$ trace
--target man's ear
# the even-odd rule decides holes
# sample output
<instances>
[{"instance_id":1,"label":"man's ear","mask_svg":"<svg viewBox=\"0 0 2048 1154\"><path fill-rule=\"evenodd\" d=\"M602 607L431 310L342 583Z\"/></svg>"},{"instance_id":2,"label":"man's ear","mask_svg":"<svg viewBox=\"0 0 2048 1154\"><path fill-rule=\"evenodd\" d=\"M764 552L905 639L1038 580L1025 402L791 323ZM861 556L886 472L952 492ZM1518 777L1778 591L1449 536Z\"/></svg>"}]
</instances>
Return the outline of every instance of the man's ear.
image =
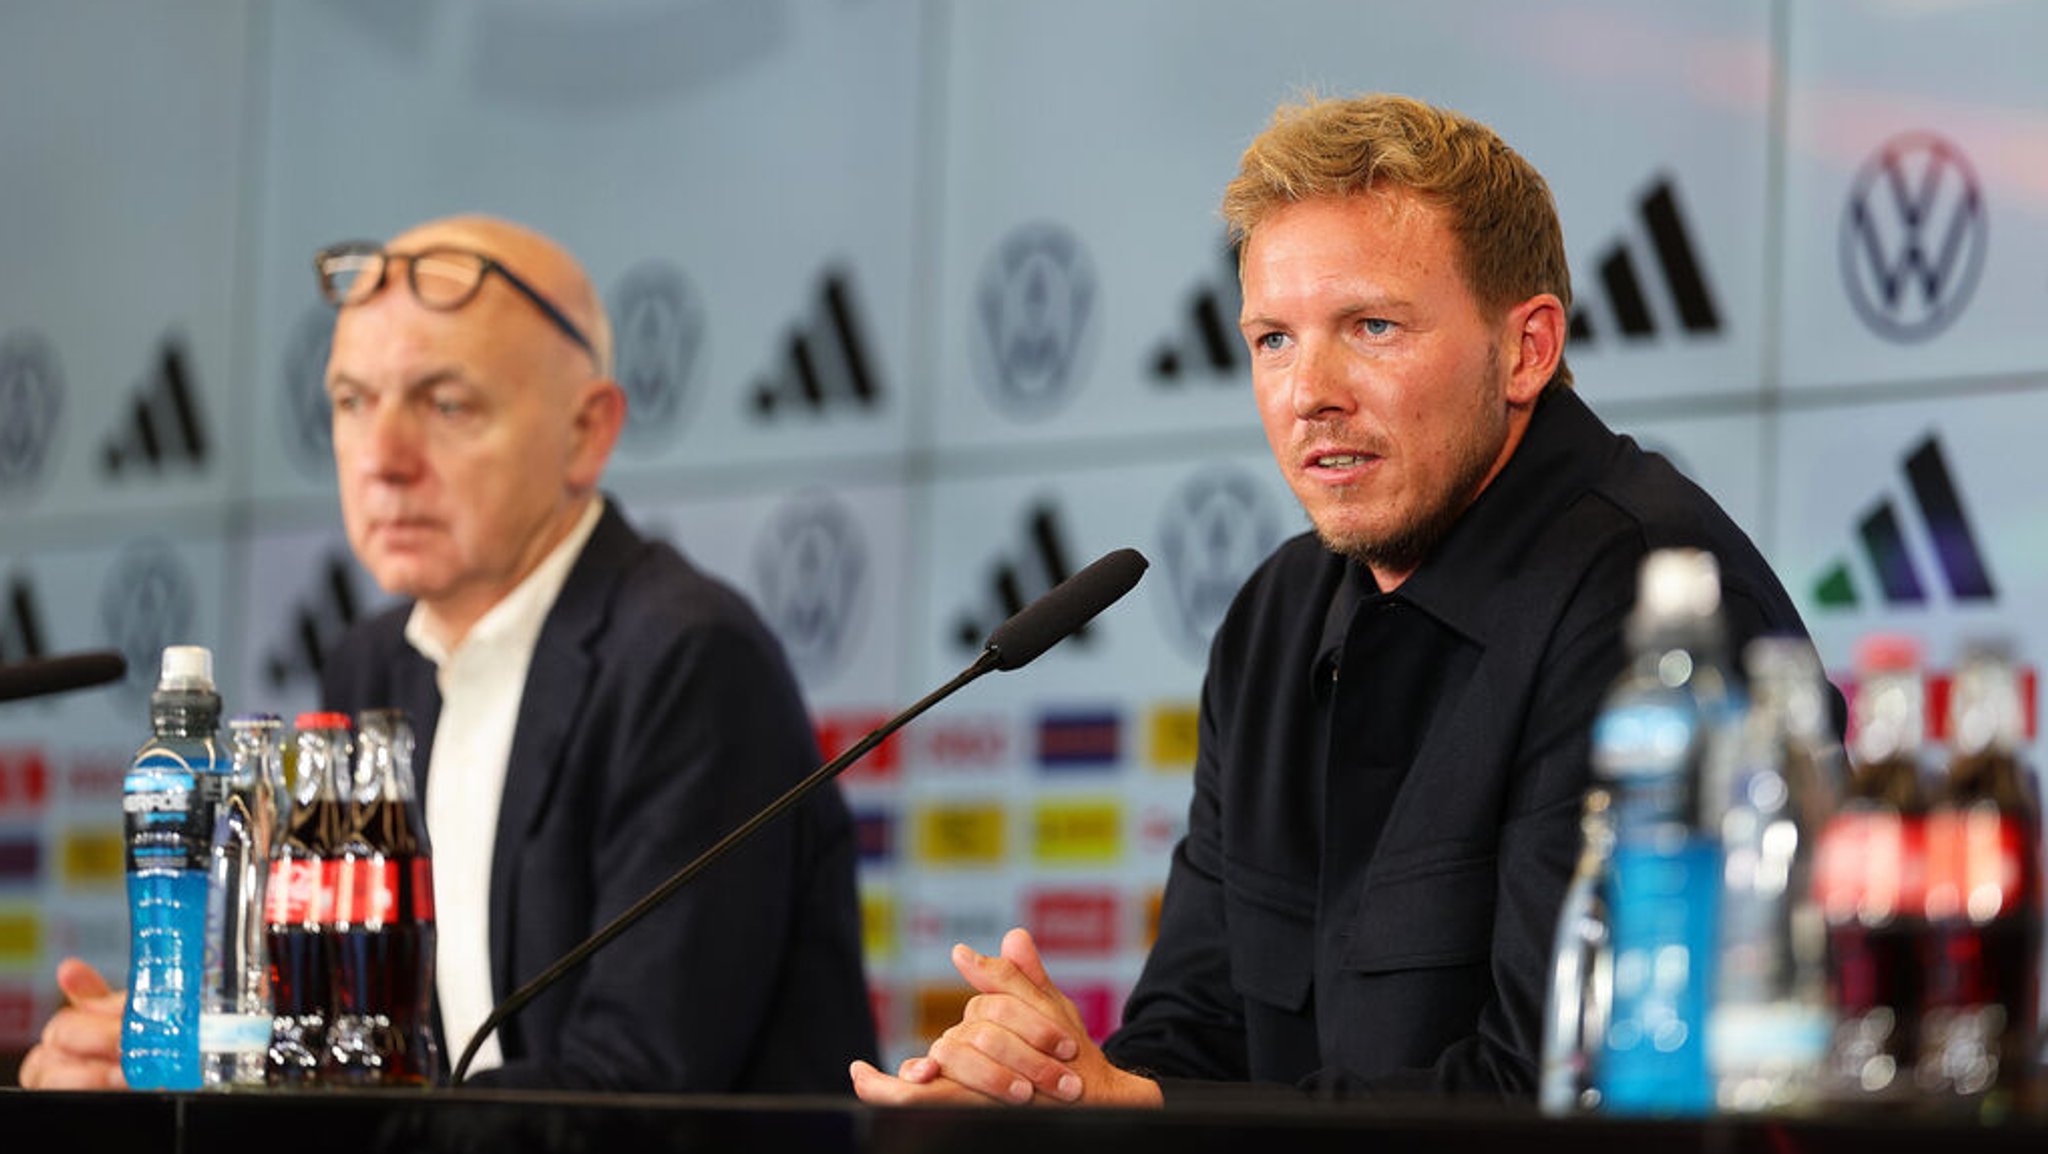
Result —
<instances>
[{"instance_id":1,"label":"man's ear","mask_svg":"<svg viewBox=\"0 0 2048 1154\"><path fill-rule=\"evenodd\" d=\"M593 379L583 385L577 398L572 418L572 439L570 469L570 481L579 488L595 488L622 430L627 416L627 399L623 389L610 379Z\"/></svg>"},{"instance_id":2,"label":"man's ear","mask_svg":"<svg viewBox=\"0 0 2048 1154\"><path fill-rule=\"evenodd\" d=\"M1508 400L1513 404L1532 404L1555 374L1562 359L1568 323L1561 301L1554 294L1542 293L1514 305L1508 311L1504 324L1509 360Z\"/></svg>"}]
</instances>

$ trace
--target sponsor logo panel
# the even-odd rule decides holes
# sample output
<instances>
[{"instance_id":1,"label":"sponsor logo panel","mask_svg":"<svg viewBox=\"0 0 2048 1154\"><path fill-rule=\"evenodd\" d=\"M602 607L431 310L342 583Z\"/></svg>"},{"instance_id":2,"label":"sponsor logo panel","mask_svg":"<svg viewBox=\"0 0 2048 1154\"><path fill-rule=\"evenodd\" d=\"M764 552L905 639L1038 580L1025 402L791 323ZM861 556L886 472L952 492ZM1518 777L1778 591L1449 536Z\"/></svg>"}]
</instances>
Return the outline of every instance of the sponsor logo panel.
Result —
<instances>
[{"instance_id":1,"label":"sponsor logo panel","mask_svg":"<svg viewBox=\"0 0 2048 1154\"><path fill-rule=\"evenodd\" d=\"M1166 771L1191 771L1196 761L1199 732L1199 711L1196 702L1157 704L1146 711L1146 745L1145 764L1152 769Z\"/></svg>"},{"instance_id":2,"label":"sponsor logo panel","mask_svg":"<svg viewBox=\"0 0 2048 1154\"><path fill-rule=\"evenodd\" d=\"M1813 596L1823 611L1855 610L1870 597L1886 606L1921 606L1933 599L1937 579L1943 592L1956 602L1995 602L1996 589L1975 530L1949 467L1939 438L1930 434L1906 452L1902 465L1912 500L1903 506L1891 497L1878 498L1859 518L1853 532L1876 586L1870 595L1859 588L1851 560L1839 559L1829 565L1814 581ZM1932 571L1915 558L1914 530L1919 530Z\"/></svg>"},{"instance_id":3,"label":"sponsor logo panel","mask_svg":"<svg viewBox=\"0 0 2048 1154\"><path fill-rule=\"evenodd\" d=\"M1219 257L1212 273L1193 287L1187 295L1184 320L1178 330L1159 341L1149 359L1149 375L1156 385L1169 386L1202 379L1221 384L1239 384L1249 379L1249 361L1238 326L1242 305L1235 250L1227 242L1219 246Z\"/></svg>"},{"instance_id":4,"label":"sponsor logo panel","mask_svg":"<svg viewBox=\"0 0 2048 1154\"><path fill-rule=\"evenodd\" d=\"M1682 208L1675 180L1665 175L1657 177L1639 198L1637 206L1641 235L1632 233L1612 242L1594 258L1593 271L1570 318L1570 339L1575 349L1599 349L1615 338L1632 343L1651 340L1675 330L1695 338L1720 334L1724 325ZM1645 243L1656 268L1658 293L1649 292L1640 254ZM1605 317L1594 316L1594 305L1605 304Z\"/></svg>"},{"instance_id":5,"label":"sponsor logo panel","mask_svg":"<svg viewBox=\"0 0 2048 1154\"><path fill-rule=\"evenodd\" d=\"M40 963L43 956L43 939L41 915L35 909L13 908L0 908L0 965L13 966L26 966Z\"/></svg>"},{"instance_id":6,"label":"sponsor logo panel","mask_svg":"<svg viewBox=\"0 0 2048 1154\"><path fill-rule=\"evenodd\" d=\"M63 830L56 839L58 876L66 888L93 888L118 886L125 877L124 836L118 828L74 828Z\"/></svg>"},{"instance_id":7,"label":"sponsor logo panel","mask_svg":"<svg viewBox=\"0 0 2048 1154\"><path fill-rule=\"evenodd\" d=\"M46 752L40 747L0 747L0 814L11 816L33 815L44 811L50 790L50 774Z\"/></svg>"},{"instance_id":8,"label":"sponsor logo panel","mask_svg":"<svg viewBox=\"0 0 2048 1154\"><path fill-rule=\"evenodd\" d=\"M681 269L666 260L650 260L635 266L622 275L609 300L609 311L614 323L615 378L628 397L628 422L622 437L622 447L630 453L646 454L667 444L694 394L693 381L704 350L706 324L701 296Z\"/></svg>"},{"instance_id":9,"label":"sponsor logo panel","mask_svg":"<svg viewBox=\"0 0 2048 1154\"><path fill-rule=\"evenodd\" d=\"M1024 903L1025 916L1038 947L1049 953L1088 956L1112 955L1119 948L1121 907L1116 893L1099 889L1050 889L1027 893Z\"/></svg>"},{"instance_id":10,"label":"sponsor logo panel","mask_svg":"<svg viewBox=\"0 0 2048 1154\"><path fill-rule=\"evenodd\" d=\"M760 422L799 418L818 420L842 412L864 414L879 411L884 400L882 380L873 361L871 342L863 328L850 272L835 265L821 275L815 313L791 328L777 362L755 386L750 397L751 415Z\"/></svg>"},{"instance_id":11,"label":"sponsor logo panel","mask_svg":"<svg viewBox=\"0 0 2048 1154\"><path fill-rule=\"evenodd\" d=\"M1042 222L1023 225L1006 234L986 260L977 283L969 342L977 379L996 408L1015 420L1037 420L1059 412L1079 390L1093 346L1093 321L1098 295L1096 274L1089 254L1074 232L1059 224Z\"/></svg>"},{"instance_id":12,"label":"sponsor logo panel","mask_svg":"<svg viewBox=\"0 0 2048 1154\"><path fill-rule=\"evenodd\" d=\"M42 484L60 426L66 390L55 347L39 330L17 329L0 338L0 495L31 493Z\"/></svg>"},{"instance_id":13,"label":"sponsor logo panel","mask_svg":"<svg viewBox=\"0 0 2048 1154\"><path fill-rule=\"evenodd\" d=\"M40 875L44 847L41 839L33 835L13 837L0 836L0 883L33 883Z\"/></svg>"},{"instance_id":14,"label":"sponsor logo panel","mask_svg":"<svg viewBox=\"0 0 2048 1154\"><path fill-rule=\"evenodd\" d=\"M1122 844L1122 808L1118 802L1110 800L1041 800L1032 809L1032 844L1034 861L1049 865L1111 864L1120 859Z\"/></svg>"},{"instance_id":15,"label":"sponsor logo panel","mask_svg":"<svg viewBox=\"0 0 2048 1154\"><path fill-rule=\"evenodd\" d=\"M813 727L820 750L827 759L840 755L887 721L891 715L879 710L827 711L813 718ZM901 767L904 731L900 729L847 768L838 780L844 784L867 783L884 783L897 781Z\"/></svg>"},{"instance_id":16,"label":"sponsor logo panel","mask_svg":"<svg viewBox=\"0 0 2048 1154\"><path fill-rule=\"evenodd\" d=\"M1007 856L1008 813L1002 805L969 803L925 806L914 813L917 860L932 865L955 866L986 866L1000 864Z\"/></svg>"},{"instance_id":17,"label":"sponsor logo panel","mask_svg":"<svg viewBox=\"0 0 2048 1154\"><path fill-rule=\"evenodd\" d=\"M894 957L897 949L897 907L893 895L864 886L861 893L860 906L864 954L872 961Z\"/></svg>"},{"instance_id":18,"label":"sponsor logo panel","mask_svg":"<svg viewBox=\"0 0 2048 1154\"><path fill-rule=\"evenodd\" d=\"M914 1032L920 1040L934 1039L961 1020L965 1013L967 1003L975 993L973 989L956 981L951 983L930 983L917 985L914 992Z\"/></svg>"},{"instance_id":19,"label":"sponsor logo panel","mask_svg":"<svg viewBox=\"0 0 2048 1154\"><path fill-rule=\"evenodd\" d=\"M0 1048L17 1052L24 1050L40 1040L44 1012L40 1009L34 988L26 982L0 982Z\"/></svg>"},{"instance_id":20,"label":"sponsor logo panel","mask_svg":"<svg viewBox=\"0 0 2048 1154\"><path fill-rule=\"evenodd\" d=\"M1037 724L1037 758L1040 765L1049 770L1089 769L1115 766L1121 759L1121 718L1114 708L1053 710L1042 715Z\"/></svg>"},{"instance_id":21,"label":"sponsor logo panel","mask_svg":"<svg viewBox=\"0 0 2048 1154\"><path fill-rule=\"evenodd\" d=\"M877 809L855 809L854 818L859 860L866 864L883 864L894 860L896 819L893 812Z\"/></svg>"},{"instance_id":22,"label":"sponsor logo panel","mask_svg":"<svg viewBox=\"0 0 2048 1154\"><path fill-rule=\"evenodd\" d=\"M852 640L861 620L868 581L868 548L856 519L844 504L822 491L796 495L777 510L757 540L753 561L754 593L767 620L805 684L814 684L840 673L853 647Z\"/></svg>"},{"instance_id":23,"label":"sponsor logo panel","mask_svg":"<svg viewBox=\"0 0 2048 1154\"><path fill-rule=\"evenodd\" d=\"M1062 986L1063 990L1073 1002L1090 1037L1098 1042L1108 1037L1118 1026L1123 995L1118 987L1108 982L1092 982L1084 981Z\"/></svg>"},{"instance_id":24,"label":"sponsor logo panel","mask_svg":"<svg viewBox=\"0 0 2048 1154\"><path fill-rule=\"evenodd\" d=\"M891 741L904 738L907 759L918 768L944 772L996 769L1010 765L1016 744L1011 718L992 714L922 722L891 737Z\"/></svg>"},{"instance_id":25,"label":"sponsor logo panel","mask_svg":"<svg viewBox=\"0 0 2048 1154\"><path fill-rule=\"evenodd\" d=\"M919 901L913 905L904 922L904 933L910 949L916 951L939 945L949 945L956 942L996 943L1015 921L1007 901L987 898L982 900L949 902Z\"/></svg>"},{"instance_id":26,"label":"sponsor logo panel","mask_svg":"<svg viewBox=\"0 0 2048 1154\"><path fill-rule=\"evenodd\" d=\"M1989 246L1989 216L1980 181L1967 155L1954 143L1934 133L1914 131L1893 136L1869 158L1853 180L1844 208L1837 253L1846 290L1859 318L1879 336L1901 344L1929 340L1951 325L1969 304L1981 275Z\"/></svg>"},{"instance_id":27,"label":"sponsor logo panel","mask_svg":"<svg viewBox=\"0 0 2048 1154\"><path fill-rule=\"evenodd\" d=\"M199 402L199 388L190 371L183 340L171 335L160 343L156 363L134 390L127 415L103 442L101 462L104 475L113 480L138 472L158 475L176 467L203 472L211 453L210 436Z\"/></svg>"}]
</instances>

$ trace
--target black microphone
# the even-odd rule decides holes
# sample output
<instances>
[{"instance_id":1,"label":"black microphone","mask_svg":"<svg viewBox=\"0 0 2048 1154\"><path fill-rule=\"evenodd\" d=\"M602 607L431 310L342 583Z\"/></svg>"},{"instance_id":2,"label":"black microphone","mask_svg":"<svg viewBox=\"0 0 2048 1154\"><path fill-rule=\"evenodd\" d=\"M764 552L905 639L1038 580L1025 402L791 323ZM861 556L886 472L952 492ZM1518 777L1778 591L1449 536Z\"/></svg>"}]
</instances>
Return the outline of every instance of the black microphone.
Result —
<instances>
[{"instance_id":1,"label":"black microphone","mask_svg":"<svg viewBox=\"0 0 2048 1154\"><path fill-rule=\"evenodd\" d=\"M102 650L28 660L0 666L0 702L29 698L98 686L121 679L127 673L127 662L119 651Z\"/></svg>"},{"instance_id":2,"label":"black microphone","mask_svg":"<svg viewBox=\"0 0 2048 1154\"><path fill-rule=\"evenodd\" d=\"M1139 579L1149 562L1134 549L1125 548L1106 554L1012 616L991 633L979 657L955 678L883 723L756 813L493 1008L468 1041L453 1071L450 1083L461 1084L480 1046L493 1029L661 903L700 872L823 783L829 781L908 722L970 682L991 671L1009 671L1021 667L1082 626L1129 591Z\"/></svg>"}]
</instances>

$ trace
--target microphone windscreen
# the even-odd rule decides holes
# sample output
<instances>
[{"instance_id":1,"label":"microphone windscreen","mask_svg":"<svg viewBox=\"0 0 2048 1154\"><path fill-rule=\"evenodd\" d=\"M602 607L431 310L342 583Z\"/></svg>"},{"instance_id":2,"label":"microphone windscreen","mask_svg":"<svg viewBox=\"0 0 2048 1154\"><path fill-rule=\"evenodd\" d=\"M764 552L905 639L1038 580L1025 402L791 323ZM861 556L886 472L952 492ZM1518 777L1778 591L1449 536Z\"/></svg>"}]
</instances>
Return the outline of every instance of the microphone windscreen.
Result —
<instances>
[{"instance_id":1,"label":"microphone windscreen","mask_svg":"<svg viewBox=\"0 0 2048 1154\"><path fill-rule=\"evenodd\" d=\"M126 659L118 651L106 650L34 659L0 666L0 702L92 687L118 680L127 673Z\"/></svg>"},{"instance_id":2,"label":"microphone windscreen","mask_svg":"<svg viewBox=\"0 0 2048 1154\"><path fill-rule=\"evenodd\" d=\"M1124 548L1106 554L1012 616L990 634L984 649L996 653L996 670L1007 671L1020 668L1078 629L1134 587L1149 563L1136 549Z\"/></svg>"}]
</instances>

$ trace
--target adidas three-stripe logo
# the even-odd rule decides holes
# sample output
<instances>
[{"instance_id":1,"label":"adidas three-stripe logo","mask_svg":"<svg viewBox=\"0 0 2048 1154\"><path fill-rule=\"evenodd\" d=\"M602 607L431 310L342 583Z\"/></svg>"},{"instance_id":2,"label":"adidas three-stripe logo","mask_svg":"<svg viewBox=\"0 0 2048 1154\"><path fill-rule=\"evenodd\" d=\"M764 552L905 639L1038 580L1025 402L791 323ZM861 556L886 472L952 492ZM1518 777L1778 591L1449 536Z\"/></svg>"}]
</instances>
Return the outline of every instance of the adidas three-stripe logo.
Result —
<instances>
[{"instance_id":1,"label":"adidas three-stripe logo","mask_svg":"<svg viewBox=\"0 0 2048 1154\"><path fill-rule=\"evenodd\" d=\"M287 634L278 641L265 661L265 670L270 687L281 689L303 676L317 683L323 667L323 655L330 644L341 636L359 617L359 599L353 584L351 566L344 556L331 552L324 560L316 588L299 603Z\"/></svg>"},{"instance_id":2,"label":"adidas three-stripe logo","mask_svg":"<svg viewBox=\"0 0 2048 1154\"><path fill-rule=\"evenodd\" d=\"M1936 437L1930 436L1910 452L1903 463L1912 496L1926 527L1929 549L1951 595L1958 601L1994 601L1995 588ZM1908 546L1907 535L1893 500L1881 499L1857 522L1857 533L1884 603L1891 605L1921 605L1929 599L1928 588ZM1829 609L1854 608L1860 601L1848 562L1838 560L1818 579L1813 593L1819 606Z\"/></svg>"},{"instance_id":3,"label":"adidas three-stripe logo","mask_svg":"<svg viewBox=\"0 0 2048 1154\"><path fill-rule=\"evenodd\" d=\"M0 662L8 663L36 659L46 654L40 614L37 610L32 589L18 574L9 579L5 602L6 618L0 621Z\"/></svg>"},{"instance_id":4,"label":"adidas three-stripe logo","mask_svg":"<svg viewBox=\"0 0 2048 1154\"><path fill-rule=\"evenodd\" d=\"M773 368L757 386L752 397L754 412L763 419L774 417L786 408L818 415L841 405L871 411L880 406L881 383L871 364L866 341L858 321L850 276L835 268L825 274L820 292L820 315L806 325L793 328L788 337L784 366L778 371Z\"/></svg>"},{"instance_id":5,"label":"adidas three-stripe logo","mask_svg":"<svg viewBox=\"0 0 2048 1154\"><path fill-rule=\"evenodd\" d=\"M208 456L207 436L181 342L173 338L164 340L154 372L137 387L128 421L110 435L104 446L103 472L115 478L137 464L155 470L175 460L201 467Z\"/></svg>"},{"instance_id":6,"label":"adidas three-stripe logo","mask_svg":"<svg viewBox=\"0 0 2048 1154\"><path fill-rule=\"evenodd\" d=\"M1181 332L1163 338L1152 355L1149 368L1152 378L1161 385L1171 385L1198 373L1226 383L1237 380L1241 370L1249 366L1238 327L1242 304L1234 251L1225 244L1222 261L1212 279L1197 284L1188 295L1186 321Z\"/></svg>"},{"instance_id":7,"label":"adidas three-stripe logo","mask_svg":"<svg viewBox=\"0 0 2048 1154\"><path fill-rule=\"evenodd\" d=\"M1680 328L1691 335L1707 335L1721 331L1721 318L1692 243L1672 180L1663 176L1643 195L1638 204L1639 216ZM1637 340L1654 336L1659 326L1626 236L1610 244L1597 261L1598 282L1616 331L1625 339ZM1570 337L1575 342L1596 342L1606 331L1592 319L1583 300L1572 311Z\"/></svg>"},{"instance_id":8,"label":"adidas three-stripe logo","mask_svg":"<svg viewBox=\"0 0 2048 1154\"><path fill-rule=\"evenodd\" d=\"M974 612L963 614L955 635L961 650L979 652L991 631L1030 602L1073 575L1068 548L1058 524L1056 508L1043 501L1028 511L1026 525L1028 555L1022 560L999 559L991 573L992 613L989 620ZM1084 640L1090 628L1086 623L1071 634L1074 640Z\"/></svg>"}]
</instances>

